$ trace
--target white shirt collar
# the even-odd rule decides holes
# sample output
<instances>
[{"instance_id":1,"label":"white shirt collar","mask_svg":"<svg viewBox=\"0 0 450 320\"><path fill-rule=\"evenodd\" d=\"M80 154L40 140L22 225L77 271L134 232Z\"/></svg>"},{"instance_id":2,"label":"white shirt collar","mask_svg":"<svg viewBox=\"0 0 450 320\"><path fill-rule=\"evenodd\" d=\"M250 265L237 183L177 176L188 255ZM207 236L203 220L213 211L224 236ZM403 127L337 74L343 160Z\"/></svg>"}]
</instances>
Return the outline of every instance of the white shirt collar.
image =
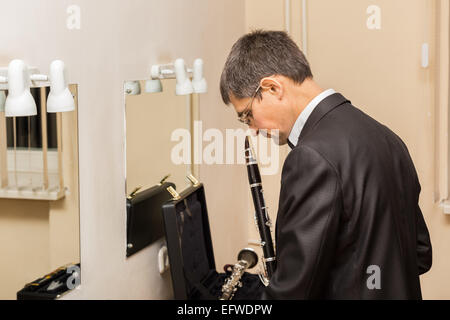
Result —
<instances>
[{"instance_id":1,"label":"white shirt collar","mask_svg":"<svg viewBox=\"0 0 450 320\"><path fill-rule=\"evenodd\" d=\"M322 102L324 99L333 94L337 92L333 89L329 89L324 91L315 97L305 108L300 114L297 119L289 135L288 140L295 146L296 146L302 130L304 126L310 115L320 102Z\"/></svg>"}]
</instances>

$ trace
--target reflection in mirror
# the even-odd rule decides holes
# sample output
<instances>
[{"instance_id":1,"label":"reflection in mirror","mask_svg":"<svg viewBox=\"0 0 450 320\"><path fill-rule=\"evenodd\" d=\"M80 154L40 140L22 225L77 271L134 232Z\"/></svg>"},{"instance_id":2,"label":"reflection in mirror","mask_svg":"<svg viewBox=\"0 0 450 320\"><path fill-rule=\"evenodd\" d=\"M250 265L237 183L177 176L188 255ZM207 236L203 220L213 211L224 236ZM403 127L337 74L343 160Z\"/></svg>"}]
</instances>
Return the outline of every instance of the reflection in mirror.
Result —
<instances>
[{"instance_id":1,"label":"reflection in mirror","mask_svg":"<svg viewBox=\"0 0 450 320\"><path fill-rule=\"evenodd\" d=\"M62 266L80 263L79 232L78 146L77 93L77 85L70 85L69 89L74 97L76 107L74 112L47 113L46 103L50 87L40 87L31 89L37 108L37 115L26 117L6 117L2 103L8 96L8 91L0 91L0 255L2 259L0 266L0 299L15 299L18 292L28 284Z\"/></svg>"},{"instance_id":2,"label":"reflection in mirror","mask_svg":"<svg viewBox=\"0 0 450 320\"><path fill-rule=\"evenodd\" d=\"M128 195L140 186L144 190L158 184L163 177L170 174L168 181L175 183L178 190L182 190L189 184L186 180L187 173L194 173L197 168L188 164L177 164L172 161L171 156L173 147L179 143L179 136L175 141L171 141L172 133L179 128L189 132L198 107L198 96L194 95L180 96L175 95L176 79L167 79L162 81L163 91L155 93L148 93L138 88L147 88L149 84L144 81L134 81L125 83L126 123L126 194Z\"/></svg>"}]
</instances>

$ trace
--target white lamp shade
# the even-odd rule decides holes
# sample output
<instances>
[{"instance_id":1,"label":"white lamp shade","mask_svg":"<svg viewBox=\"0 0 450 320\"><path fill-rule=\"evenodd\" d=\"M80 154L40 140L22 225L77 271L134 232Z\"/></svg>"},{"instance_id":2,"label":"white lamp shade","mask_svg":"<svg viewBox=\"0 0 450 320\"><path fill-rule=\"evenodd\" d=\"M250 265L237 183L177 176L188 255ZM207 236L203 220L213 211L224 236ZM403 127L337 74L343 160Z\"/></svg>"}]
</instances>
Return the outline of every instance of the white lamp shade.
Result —
<instances>
[{"instance_id":1,"label":"white lamp shade","mask_svg":"<svg viewBox=\"0 0 450 320\"><path fill-rule=\"evenodd\" d=\"M22 60L14 60L9 64L8 71L8 96L5 102L5 117L12 117L33 116L37 114L37 110L35 101L30 91L30 78L28 68Z\"/></svg>"},{"instance_id":2,"label":"white lamp shade","mask_svg":"<svg viewBox=\"0 0 450 320\"><path fill-rule=\"evenodd\" d=\"M124 85L124 90L126 94L131 95L139 95L141 92L141 87L139 81L126 81Z\"/></svg>"},{"instance_id":3,"label":"white lamp shade","mask_svg":"<svg viewBox=\"0 0 450 320\"><path fill-rule=\"evenodd\" d=\"M6 95L4 91L0 91L0 112L5 112L5 107Z\"/></svg>"},{"instance_id":4,"label":"white lamp shade","mask_svg":"<svg viewBox=\"0 0 450 320\"><path fill-rule=\"evenodd\" d=\"M185 95L192 94L194 91L192 83L189 78L188 78L184 60L182 59L177 59L174 64L176 77L177 81L176 88L176 95Z\"/></svg>"},{"instance_id":5,"label":"white lamp shade","mask_svg":"<svg viewBox=\"0 0 450 320\"><path fill-rule=\"evenodd\" d=\"M153 65L151 68L151 77L152 79L156 79L160 77L160 71L161 73L160 66L158 65Z\"/></svg>"},{"instance_id":6,"label":"white lamp shade","mask_svg":"<svg viewBox=\"0 0 450 320\"><path fill-rule=\"evenodd\" d=\"M47 112L50 113L65 112L69 112L75 110L75 104L73 96L68 87L66 80L66 70L64 62L60 60L55 60L57 61L53 61L50 67L50 80L51 84L50 91L47 101Z\"/></svg>"},{"instance_id":7,"label":"white lamp shade","mask_svg":"<svg viewBox=\"0 0 450 320\"><path fill-rule=\"evenodd\" d=\"M193 78L192 82L193 88L195 93L206 93L207 91L207 84L206 80L203 75L203 60L201 59L197 59L194 61L193 74Z\"/></svg>"},{"instance_id":8,"label":"white lamp shade","mask_svg":"<svg viewBox=\"0 0 450 320\"><path fill-rule=\"evenodd\" d=\"M155 93L162 92L163 90L161 80L157 79L150 79L152 80L147 80L145 84L145 92L148 93Z\"/></svg>"},{"instance_id":9,"label":"white lamp shade","mask_svg":"<svg viewBox=\"0 0 450 320\"><path fill-rule=\"evenodd\" d=\"M64 91L57 94L54 92L50 92L47 101L47 112L49 113L66 112L74 111L75 109L75 104L74 99L72 94L68 88L65 88Z\"/></svg>"}]
</instances>

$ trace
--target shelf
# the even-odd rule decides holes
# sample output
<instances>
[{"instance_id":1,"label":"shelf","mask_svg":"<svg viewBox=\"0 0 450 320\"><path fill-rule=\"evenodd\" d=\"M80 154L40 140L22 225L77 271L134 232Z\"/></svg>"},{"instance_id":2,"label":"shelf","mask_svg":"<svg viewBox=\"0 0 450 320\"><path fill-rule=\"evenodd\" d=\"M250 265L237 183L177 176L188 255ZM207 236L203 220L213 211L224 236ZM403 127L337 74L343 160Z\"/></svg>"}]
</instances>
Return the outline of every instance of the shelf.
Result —
<instances>
[{"instance_id":1,"label":"shelf","mask_svg":"<svg viewBox=\"0 0 450 320\"><path fill-rule=\"evenodd\" d=\"M0 188L0 198L13 199L39 200L47 200L54 201L59 200L65 197L65 190L61 190L58 188L46 190L41 189L39 190L35 190L27 188L19 188L21 189L13 188Z\"/></svg>"}]
</instances>

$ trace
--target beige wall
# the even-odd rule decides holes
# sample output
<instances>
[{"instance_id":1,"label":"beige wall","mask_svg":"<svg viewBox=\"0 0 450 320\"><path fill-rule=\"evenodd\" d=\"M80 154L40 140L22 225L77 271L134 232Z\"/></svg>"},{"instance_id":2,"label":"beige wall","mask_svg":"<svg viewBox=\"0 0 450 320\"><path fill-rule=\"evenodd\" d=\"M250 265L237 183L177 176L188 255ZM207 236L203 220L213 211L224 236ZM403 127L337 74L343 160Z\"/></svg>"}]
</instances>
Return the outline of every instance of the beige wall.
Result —
<instances>
[{"instance_id":1,"label":"beige wall","mask_svg":"<svg viewBox=\"0 0 450 320\"><path fill-rule=\"evenodd\" d=\"M203 57L210 92L200 97L200 113L206 127L226 128L235 126L235 114L221 103L218 87L219 76L228 51L233 42L244 32L244 2L237 0L210 1L206 0L178 1L136 0L129 1L109 0L87 1L20 0L3 3L0 24L0 42L9 44L1 49L0 62L5 67L12 58L20 58L48 73L49 62L55 58L64 60L68 69L69 81L79 84L79 112L81 247L82 279L81 288L66 298L131 299L162 299L172 297L169 276L159 276L156 258L160 242L129 258L125 259L126 245L124 113L123 81L131 79L148 79L150 64L169 62L181 56L190 66L196 57ZM217 265L220 269L225 261L234 260L238 248L246 242L246 182L237 168L220 166L220 170L211 166L203 166L200 170L200 179L205 183ZM81 7L81 30L66 29L67 7L75 3ZM237 192L232 194L224 191L232 188ZM42 46L42 36L46 42Z\"/></svg>"},{"instance_id":2,"label":"beige wall","mask_svg":"<svg viewBox=\"0 0 450 320\"><path fill-rule=\"evenodd\" d=\"M328 0L307 1L307 54L316 80L325 88L333 88L342 93L355 105L396 132L407 144L417 169L422 187L420 204L431 234L434 262L431 271L421 277L423 295L425 299L450 299L450 277L447 271L450 267L449 250L449 240L450 217L445 215L434 199L438 197L440 185L448 189L448 178L442 183L442 176L448 172L448 158L445 154L447 138L448 122L440 118L438 111L445 117L448 112L448 61L448 30L439 30L440 23L438 18L442 16L448 21L448 5L445 1L399 0L394 1L384 0L375 1L347 0L340 1ZM284 29L284 1L246 0L246 8L253 9L246 16L247 30L256 27ZM292 0L291 34L301 48L301 0ZM365 10L374 3L381 8L381 30L369 30L366 26L368 15ZM421 45L425 42L430 44L430 67L421 68ZM439 171L437 157L446 162ZM440 46L444 45L440 60L436 60ZM270 19L266 10L269 6L274 13ZM265 184L266 193L277 192ZM434 136L440 121L441 127ZM448 22L441 25L448 29Z\"/></svg>"}]
</instances>

